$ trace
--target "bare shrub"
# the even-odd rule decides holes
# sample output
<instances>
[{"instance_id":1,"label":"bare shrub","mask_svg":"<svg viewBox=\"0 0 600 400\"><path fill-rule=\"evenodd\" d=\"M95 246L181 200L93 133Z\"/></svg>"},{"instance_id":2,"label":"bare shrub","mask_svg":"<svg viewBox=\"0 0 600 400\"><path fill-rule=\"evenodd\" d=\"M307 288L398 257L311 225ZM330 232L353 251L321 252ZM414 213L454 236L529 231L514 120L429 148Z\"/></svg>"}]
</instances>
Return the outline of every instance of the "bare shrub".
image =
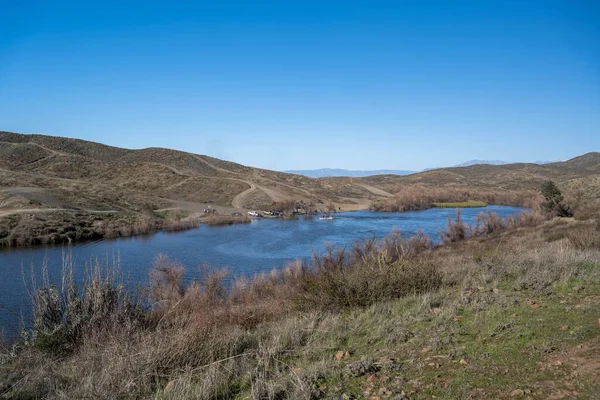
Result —
<instances>
[{"instance_id":1,"label":"bare shrub","mask_svg":"<svg viewBox=\"0 0 600 400\"><path fill-rule=\"evenodd\" d=\"M199 226L199 220L195 219L165 220L149 217L151 216L144 216L133 220L124 218L115 220L99 220L94 222L93 227L96 234L102 237L110 238L117 237L128 237L134 235L142 235L154 233L161 230L172 231L178 231L196 228Z\"/></svg>"},{"instance_id":2,"label":"bare shrub","mask_svg":"<svg viewBox=\"0 0 600 400\"><path fill-rule=\"evenodd\" d=\"M441 239L445 243L451 243L461 241L467 239L469 235L470 230L468 225L464 223L462 217L461 212L458 208L456 211L455 221L450 217L448 217L447 226L446 230L440 230L439 234Z\"/></svg>"},{"instance_id":3,"label":"bare shrub","mask_svg":"<svg viewBox=\"0 0 600 400\"><path fill-rule=\"evenodd\" d=\"M413 254L418 255L423 253L433 248L433 243L430 237L422 231L420 230L408 240L408 244Z\"/></svg>"},{"instance_id":4,"label":"bare shrub","mask_svg":"<svg viewBox=\"0 0 600 400\"><path fill-rule=\"evenodd\" d=\"M185 293L185 290L182 278L184 274L184 269L183 265L170 259L165 254L158 254L155 258L153 268L150 272L150 290L151 298L155 303L155 308L162 309L170 309L175 304L180 301Z\"/></svg>"},{"instance_id":5,"label":"bare shrub","mask_svg":"<svg viewBox=\"0 0 600 400\"><path fill-rule=\"evenodd\" d=\"M276 211L282 212L284 215L289 216L293 214L296 208L296 202L293 200L284 200L272 205L272 209Z\"/></svg>"},{"instance_id":6,"label":"bare shrub","mask_svg":"<svg viewBox=\"0 0 600 400\"><path fill-rule=\"evenodd\" d=\"M306 271L298 281L297 294L294 300L296 305L302 308L321 308L336 309L359 306L366 306L385 299L397 298L417 293L422 293L439 287L441 279L437 270L432 264L415 260L415 256L431 247L431 240L425 235L421 233L409 240L403 239L399 232L395 232L379 242L370 239L362 244L356 242L351 252L329 246L324 255L314 257L314 268Z\"/></svg>"},{"instance_id":7,"label":"bare shrub","mask_svg":"<svg viewBox=\"0 0 600 400\"><path fill-rule=\"evenodd\" d=\"M547 217L543 215L539 212L534 211L534 212L521 211L521 212L514 216L510 216L507 218L506 225L508 228L527 227L531 227L536 226L543 222L547 220Z\"/></svg>"},{"instance_id":8,"label":"bare shrub","mask_svg":"<svg viewBox=\"0 0 600 400\"><path fill-rule=\"evenodd\" d=\"M438 288L441 283L441 278L434 265L426 263L395 262L391 264L362 264L336 270L326 271L320 270L306 276L300 282L298 293L295 299L296 305L302 309L318 308L331 309L340 309L359 306L367 306L386 299L398 298L414 294L423 293Z\"/></svg>"},{"instance_id":9,"label":"bare shrub","mask_svg":"<svg viewBox=\"0 0 600 400\"><path fill-rule=\"evenodd\" d=\"M474 228L474 234L489 234L501 231L507 228L507 221L499 216L495 213L488 211L487 214L479 213L476 218L476 224Z\"/></svg>"},{"instance_id":10,"label":"bare shrub","mask_svg":"<svg viewBox=\"0 0 600 400\"><path fill-rule=\"evenodd\" d=\"M597 218L600 218L600 199L596 198L589 199L589 197L586 201L580 200L575 201L573 206L574 212L574 219L583 221L590 220Z\"/></svg>"},{"instance_id":11,"label":"bare shrub","mask_svg":"<svg viewBox=\"0 0 600 400\"><path fill-rule=\"evenodd\" d=\"M581 250L600 249L600 232L592 226L583 226L585 227L572 228L566 231L565 235L568 239L571 245L576 249Z\"/></svg>"},{"instance_id":12,"label":"bare shrub","mask_svg":"<svg viewBox=\"0 0 600 400\"><path fill-rule=\"evenodd\" d=\"M56 353L71 353L81 344L86 334L95 331L108 331L125 326L140 326L144 324L143 308L140 301L130 294L119 271L119 264L101 265L97 260L85 270L82 284L77 284L74 277L73 260L70 254L63 254L62 273L62 281L60 287L53 285L49 280L47 263L43 263L41 284L39 288L32 268L31 275L31 286L28 291L32 307L32 320L31 331L26 334L26 341L31 340L35 347L45 352Z\"/></svg>"}]
</instances>

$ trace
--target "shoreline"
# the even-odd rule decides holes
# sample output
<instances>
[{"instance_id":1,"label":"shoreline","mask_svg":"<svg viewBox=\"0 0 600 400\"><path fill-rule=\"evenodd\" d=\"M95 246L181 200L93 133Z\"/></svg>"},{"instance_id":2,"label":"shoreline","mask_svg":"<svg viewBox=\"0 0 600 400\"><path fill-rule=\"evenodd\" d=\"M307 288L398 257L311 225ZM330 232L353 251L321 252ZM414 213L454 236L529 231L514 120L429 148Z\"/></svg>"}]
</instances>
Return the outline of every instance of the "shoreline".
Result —
<instances>
[{"instance_id":1,"label":"shoreline","mask_svg":"<svg viewBox=\"0 0 600 400\"><path fill-rule=\"evenodd\" d=\"M180 220L164 220L157 218L156 223L164 225L160 226L154 226L149 230L137 233L132 232L127 234L103 235L97 231L90 236L82 239L69 239L58 241L41 242L38 236L28 238L35 243L9 245L4 242L0 245L0 253L14 249L33 249L50 246L52 247L76 244L90 243L103 240L135 238L142 237L147 237L159 233L171 233L182 232L196 229L201 225L205 225L209 227L226 227L239 224L246 224L247 222L237 222L217 224L211 224L206 216L196 218L192 215ZM364 211L387 213L402 213L426 211L432 209L449 209L455 207L432 207L423 209L402 211L392 211L376 210L362 207L350 210L346 209L333 213L334 219L336 214L345 214ZM249 221L265 219L272 220L277 219L289 221L290 220L298 220L306 214L299 214L292 218L266 216L250 218ZM486 204L486 206L474 207L456 207L459 209L486 208L492 206L517 207L529 212L529 208L507 205ZM129 225L125 228L130 229L135 225L136 221L129 221ZM315 213L312 217L318 219L319 215L323 215L325 213ZM169 223L176 225L178 227L168 227ZM226 219L231 217L228 215L220 215ZM63 229L69 228L69 225L64 225Z\"/></svg>"}]
</instances>

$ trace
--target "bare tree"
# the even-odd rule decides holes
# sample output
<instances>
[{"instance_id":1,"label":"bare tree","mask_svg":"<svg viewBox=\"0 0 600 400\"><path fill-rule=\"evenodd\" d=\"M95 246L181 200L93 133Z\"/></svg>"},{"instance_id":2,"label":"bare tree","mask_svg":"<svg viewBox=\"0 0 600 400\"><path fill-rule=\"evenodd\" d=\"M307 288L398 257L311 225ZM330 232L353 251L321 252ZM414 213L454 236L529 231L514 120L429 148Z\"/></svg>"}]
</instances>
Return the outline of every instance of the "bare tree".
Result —
<instances>
[{"instance_id":1,"label":"bare tree","mask_svg":"<svg viewBox=\"0 0 600 400\"><path fill-rule=\"evenodd\" d=\"M308 202L303 203L303 210L306 216L312 216L315 212L315 204L313 200L311 200Z\"/></svg>"},{"instance_id":2,"label":"bare tree","mask_svg":"<svg viewBox=\"0 0 600 400\"><path fill-rule=\"evenodd\" d=\"M280 211L284 213L286 215L292 215L296 208L296 204L294 200L283 200L285 201L281 201L278 205L280 209Z\"/></svg>"},{"instance_id":3,"label":"bare tree","mask_svg":"<svg viewBox=\"0 0 600 400\"><path fill-rule=\"evenodd\" d=\"M327 214L331 214L336 212L336 206L332 203L330 202L327 206Z\"/></svg>"}]
</instances>

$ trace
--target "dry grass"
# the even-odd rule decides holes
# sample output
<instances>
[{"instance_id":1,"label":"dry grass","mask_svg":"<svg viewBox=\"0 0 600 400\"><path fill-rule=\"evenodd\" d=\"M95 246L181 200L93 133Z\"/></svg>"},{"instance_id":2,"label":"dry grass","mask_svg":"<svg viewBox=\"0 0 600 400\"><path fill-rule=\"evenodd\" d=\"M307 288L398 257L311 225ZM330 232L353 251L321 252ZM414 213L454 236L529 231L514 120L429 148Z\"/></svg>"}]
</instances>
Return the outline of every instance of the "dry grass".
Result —
<instances>
[{"instance_id":1,"label":"dry grass","mask_svg":"<svg viewBox=\"0 0 600 400\"><path fill-rule=\"evenodd\" d=\"M566 237L569 241L571 245L580 250L600 249L600 231L597 226L580 226L575 228L569 229L566 233Z\"/></svg>"}]
</instances>

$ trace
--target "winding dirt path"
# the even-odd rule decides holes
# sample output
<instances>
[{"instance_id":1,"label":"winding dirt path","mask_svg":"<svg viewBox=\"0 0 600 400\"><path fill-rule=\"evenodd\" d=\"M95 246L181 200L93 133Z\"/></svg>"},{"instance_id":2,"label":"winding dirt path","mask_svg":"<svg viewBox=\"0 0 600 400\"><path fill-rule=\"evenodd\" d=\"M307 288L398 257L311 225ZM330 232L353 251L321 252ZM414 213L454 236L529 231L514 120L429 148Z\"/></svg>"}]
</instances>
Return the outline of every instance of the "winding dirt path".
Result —
<instances>
[{"instance_id":1,"label":"winding dirt path","mask_svg":"<svg viewBox=\"0 0 600 400\"><path fill-rule=\"evenodd\" d=\"M272 183L276 185L284 186L296 191L300 191L311 197L314 195L311 192L305 189L297 187L284 183L275 181L269 178L266 178L258 175L258 171L254 171L254 175L257 181L267 181ZM214 169L225 173L237 175L243 175L241 173L224 169L213 164L203 159L199 155L192 154L193 157ZM281 200L280 196L274 196L268 192L272 190L265 190L265 188L261 186L260 189L264 191L275 201ZM246 183L251 184L251 182L247 180L239 180Z\"/></svg>"},{"instance_id":2,"label":"winding dirt path","mask_svg":"<svg viewBox=\"0 0 600 400\"><path fill-rule=\"evenodd\" d=\"M238 194L233 198L232 202L232 206L235 208L244 208L243 204L245 197L257 189L256 185L249 181L247 181L239 180L246 183L250 185L250 188Z\"/></svg>"}]
</instances>

